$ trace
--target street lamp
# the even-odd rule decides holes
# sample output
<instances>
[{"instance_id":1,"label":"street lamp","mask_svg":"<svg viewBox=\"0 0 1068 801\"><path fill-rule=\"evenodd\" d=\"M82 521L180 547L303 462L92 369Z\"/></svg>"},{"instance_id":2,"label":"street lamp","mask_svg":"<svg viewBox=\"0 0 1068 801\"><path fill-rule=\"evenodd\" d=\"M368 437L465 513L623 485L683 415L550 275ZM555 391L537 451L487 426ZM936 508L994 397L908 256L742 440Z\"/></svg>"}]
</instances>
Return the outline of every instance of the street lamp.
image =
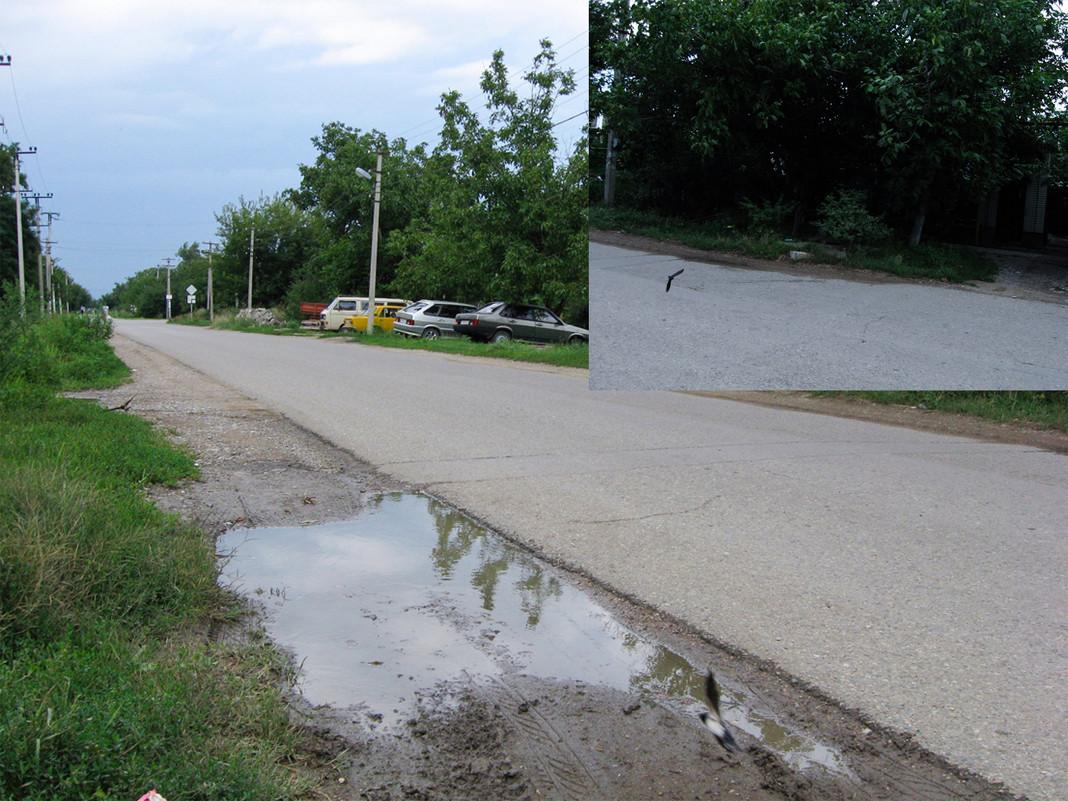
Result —
<instances>
[{"instance_id":1,"label":"street lamp","mask_svg":"<svg viewBox=\"0 0 1068 801\"><path fill-rule=\"evenodd\" d=\"M373 224L369 288L367 308L367 333L372 335L373 331L375 306L375 289L377 265L377 254L379 219L381 191L382 155L381 151L377 155L377 163L375 176ZM370 180L371 176L366 170L357 167L356 172L359 177Z\"/></svg>"}]
</instances>

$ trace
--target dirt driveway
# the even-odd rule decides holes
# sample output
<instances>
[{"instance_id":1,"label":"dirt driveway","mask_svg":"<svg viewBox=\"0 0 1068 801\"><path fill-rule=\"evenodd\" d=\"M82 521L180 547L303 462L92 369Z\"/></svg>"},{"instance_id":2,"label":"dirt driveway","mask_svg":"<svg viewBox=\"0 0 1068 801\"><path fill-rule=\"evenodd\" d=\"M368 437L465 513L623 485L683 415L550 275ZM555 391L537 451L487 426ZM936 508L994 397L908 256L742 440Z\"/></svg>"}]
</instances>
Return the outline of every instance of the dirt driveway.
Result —
<instances>
[{"instance_id":1,"label":"dirt driveway","mask_svg":"<svg viewBox=\"0 0 1068 801\"><path fill-rule=\"evenodd\" d=\"M293 717L307 734L307 752L317 788L311 797L345 800L454 799L726 799L905 799L990 801L1014 797L974 775L965 774L898 734L881 730L855 713L838 707L796 678L683 627L638 602L611 596L577 575L573 578L619 619L700 665L709 659L760 698L841 753L849 767L839 772L791 770L774 752L743 739L743 751L728 755L693 717L681 716L654 699L578 682L512 675L507 683L444 685L419 695L419 710L400 731L381 731L357 708L312 708L297 695L292 698ZM154 421L197 456L203 478L174 489L156 488L151 493L157 504L198 522L211 535L238 527L304 525L358 517L369 493L399 489L394 482L256 402L125 338L115 337L115 352L135 370L133 383L114 390L87 394L111 409L128 402L128 411ZM817 402L796 395L760 393L749 400L809 406ZM820 410L849 409L851 414L892 414L827 400ZM1039 435L992 427L988 433L1003 437ZM921 414L927 426L936 419Z\"/></svg>"}]
</instances>

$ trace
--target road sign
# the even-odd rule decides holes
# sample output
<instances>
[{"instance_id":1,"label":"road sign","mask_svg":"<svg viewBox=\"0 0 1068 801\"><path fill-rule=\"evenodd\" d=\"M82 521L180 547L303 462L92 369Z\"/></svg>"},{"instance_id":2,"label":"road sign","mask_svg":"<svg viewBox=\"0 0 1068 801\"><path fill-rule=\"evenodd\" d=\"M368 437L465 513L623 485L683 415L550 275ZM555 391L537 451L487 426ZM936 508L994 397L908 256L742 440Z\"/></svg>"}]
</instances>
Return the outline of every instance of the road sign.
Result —
<instances>
[{"instance_id":1,"label":"road sign","mask_svg":"<svg viewBox=\"0 0 1068 801\"><path fill-rule=\"evenodd\" d=\"M188 294L193 295L195 295L197 289L194 285L190 284L186 289Z\"/></svg>"}]
</instances>

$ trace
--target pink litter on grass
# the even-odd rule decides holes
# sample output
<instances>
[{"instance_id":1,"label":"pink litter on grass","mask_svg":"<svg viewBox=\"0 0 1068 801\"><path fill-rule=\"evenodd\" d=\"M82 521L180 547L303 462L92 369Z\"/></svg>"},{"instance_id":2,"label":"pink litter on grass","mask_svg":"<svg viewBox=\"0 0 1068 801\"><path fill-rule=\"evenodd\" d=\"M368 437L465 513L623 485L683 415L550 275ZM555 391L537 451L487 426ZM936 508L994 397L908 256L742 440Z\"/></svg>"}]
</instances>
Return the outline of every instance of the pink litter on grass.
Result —
<instances>
[{"instance_id":1,"label":"pink litter on grass","mask_svg":"<svg viewBox=\"0 0 1068 801\"><path fill-rule=\"evenodd\" d=\"M153 789L141 797L138 801L167 801L157 791Z\"/></svg>"}]
</instances>

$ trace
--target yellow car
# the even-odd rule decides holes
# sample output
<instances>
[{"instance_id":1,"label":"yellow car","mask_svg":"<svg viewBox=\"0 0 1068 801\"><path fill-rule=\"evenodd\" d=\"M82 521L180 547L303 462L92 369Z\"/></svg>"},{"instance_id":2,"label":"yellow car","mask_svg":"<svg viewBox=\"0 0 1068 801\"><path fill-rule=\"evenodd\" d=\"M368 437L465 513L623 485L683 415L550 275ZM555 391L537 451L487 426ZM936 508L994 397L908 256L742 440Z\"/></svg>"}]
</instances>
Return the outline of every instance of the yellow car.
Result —
<instances>
[{"instance_id":1,"label":"yellow car","mask_svg":"<svg viewBox=\"0 0 1068 801\"><path fill-rule=\"evenodd\" d=\"M387 332L392 332L397 312L408 304L390 304L380 305L376 304L374 322L374 327ZM343 332L349 332L354 331L366 333L367 329L367 318L365 314L345 318L339 330Z\"/></svg>"}]
</instances>

